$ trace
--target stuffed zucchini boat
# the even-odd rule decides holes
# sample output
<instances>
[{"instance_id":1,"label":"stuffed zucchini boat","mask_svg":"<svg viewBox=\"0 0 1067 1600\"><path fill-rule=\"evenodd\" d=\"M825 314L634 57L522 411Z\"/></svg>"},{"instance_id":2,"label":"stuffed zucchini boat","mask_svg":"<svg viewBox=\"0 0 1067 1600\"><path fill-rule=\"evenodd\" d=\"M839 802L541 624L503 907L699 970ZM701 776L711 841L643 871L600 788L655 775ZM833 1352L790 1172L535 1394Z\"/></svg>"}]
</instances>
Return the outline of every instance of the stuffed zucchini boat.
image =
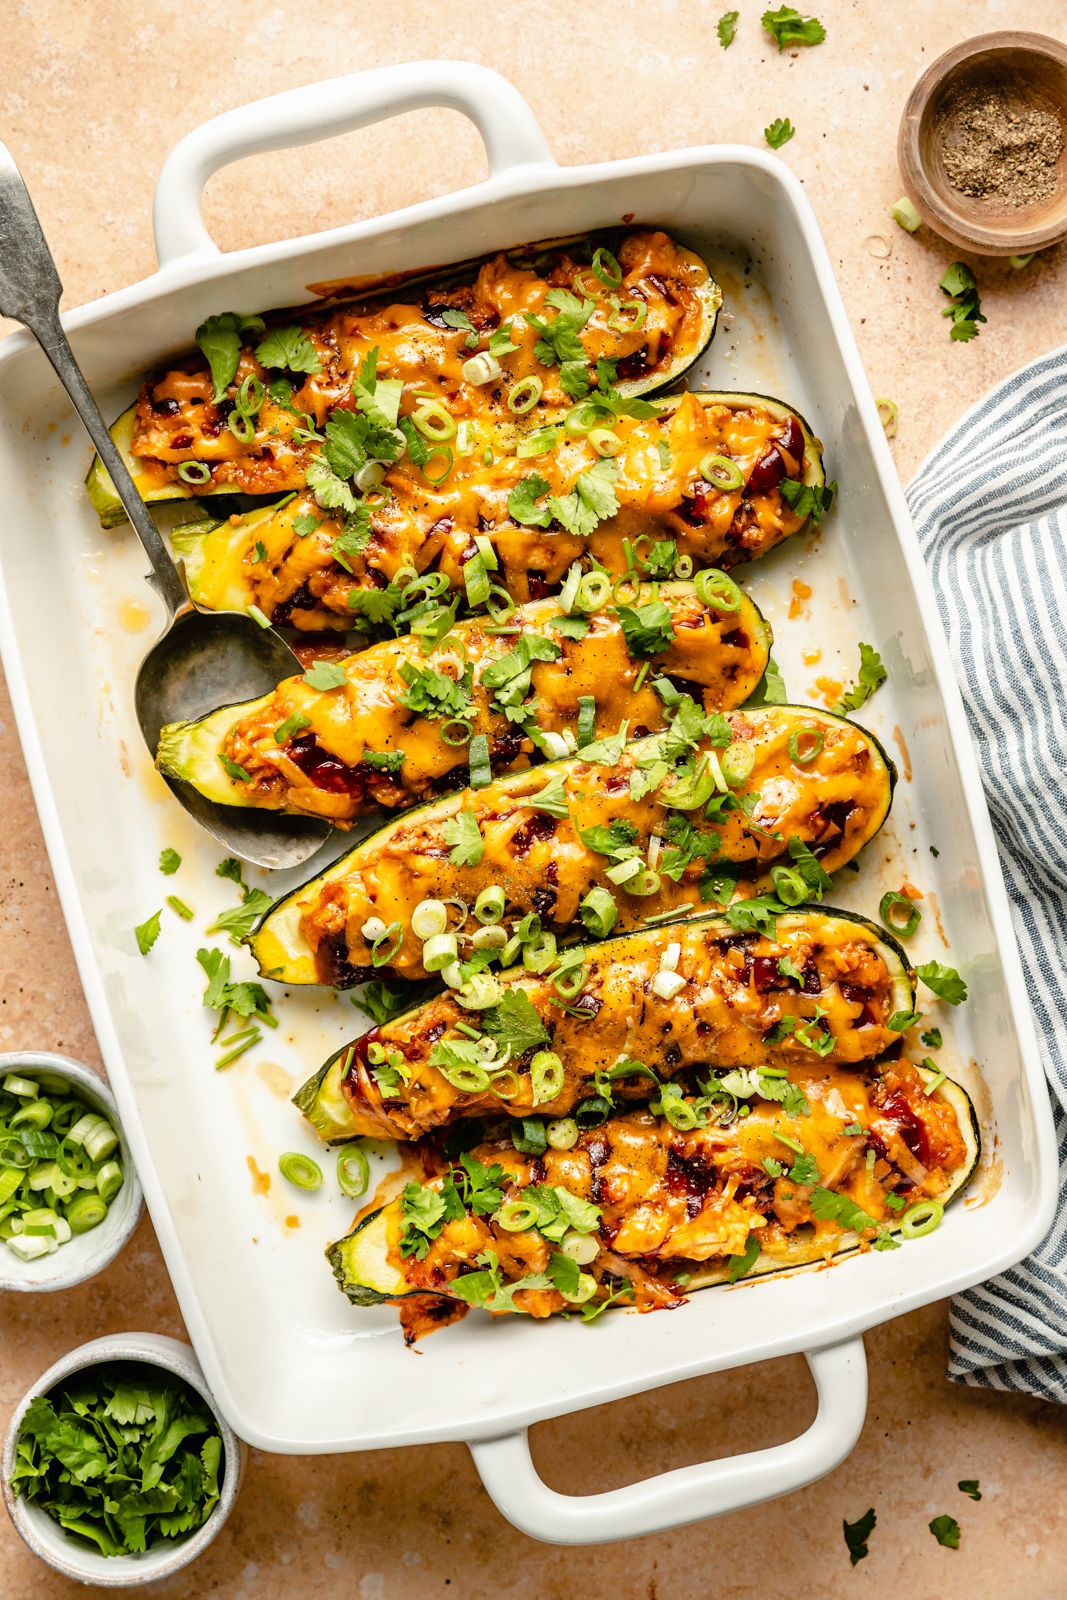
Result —
<instances>
[{"instance_id":1,"label":"stuffed zucchini boat","mask_svg":"<svg viewBox=\"0 0 1067 1600\"><path fill-rule=\"evenodd\" d=\"M887 1251L935 1229L948 1202L966 1186L980 1155L977 1124L969 1098L958 1085L901 1059L878 1072L821 1068L789 1083L791 1100L782 1101L783 1081L753 1072L712 1074L647 1107L617 1110L594 1129L581 1130L569 1120L553 1124L541 1152L517 1150L508 1131L486 1131L467 1153L448 1162L433 1146L424 1151L425 1182L408 1184L401 1196L366 1216L326 1253L340 1288L358 1307L398 1301L409 1340L472 1307L541 1318L585 1305L593 1312L612 1303L645 1311L676 1306L695 1289L831 1259L852 1249Z\"/></svg>"},{"instance_id":2,"label":"stuffed zucchini boat","mask_svg":"<svg viewBox=\"0 0 1067 1600\"><path fill-rule=\"evenodd\" d=\"M787 1071L799 1065L861 1065L899 1046L902 1027L914 1008L913 980L905 954L892 936L861 917L833 908L774 913L770 903L739 902L725 917L701 916L569 951L541 973L524 968L493 975L484 972L371 1030L337 1053L296 1099L307 1118L331 1139L359 1136L411 1140L466 1118L485 1115L540 1116L590 1115L606 1096L647 1098L649 1086L701 1066Z\"/></svg>"},{"instance_id":3,"label":"stuffed zucchini boat","mask_svg":"<svg viewBox=\"0 0 1067 1600\"><path fill-rule=\"evenodd\" d=\"M139 469L145 499L156 500L225 493L275 494L303 487L326 420L346 411L350 446L362 446L362 460L395 461L399 395L406 392L401 414L415 417L411 452L447 447L462 419L477 451L502 448L498 435L534 412L551 421L592 389L611 390L621 402L674 381L695 361L712 337L722 295L703 260L661 232L636 229L584 236L494 257L400 286L395 283L354 300L275 313L268 319L229 312L208 319L197 331L197 353L146 380L135 407L115 424ZM90 497L106 527L124 519L113 486L96 457L86 481ZM367 395L365 363L372 350L383 368L380 393ZM430 407L436 420L424 426L418 417ZM353 431L357 413L365 424Z\"/></svg>"},{"instance_id":4,"label":"stuffed zucchini boat","mask_svg":"<svg viewBox=\"0 0 1067 1600\"><path fill-rule=\"evenodd\" d=\"M880 829L890 809L896 770L875 737L845 718L808 707L777 705L703 717L690 699L680 701L667 731L630 743L603 740L563 759L434 801L389 823L267 912L248 941L263 973L289 984L357 982L384 962L400 978L421 979L442 966L439 935L449 931L459 964L480 954L520 960L524 948L506 932L533 914L545 949L592 931L624 933L644 926L648 918L683 914L701 904L772 891L795 906L830 889L832 873L852 859Z\"/></svg>"},{"instance_id":5,"label":"stuffed zucchini boat","mask_svg":"<svg viewBox=\"0 0 1067 1600\"><path fill-rule=\"evenodd\" d=\"M389 466L381 489L353 502L355 514L324 510L311 492L233 519L186 524L170 535L175 554L184 560L193 599L206 609L258 609L274 622L308 630L364 628L389 617L400 607L397 575L438 573L452 588L463 589L471 560L483 554L493 579L520 603L558 588L575 561L595 562L614 575L636 564L658 580L710 565L728 568L763 555L822 513L833 494L825 485L821 446L799 413L771 397L740 393L712 392L667 397L646 417L616 416L593 397L574 407L560 426L533 422L521 435L515 424L487 450L455 455L442 481L430 484L409 453Z\"/></svg>"},{"instance_id":6,"label":"stuffed zucchini boat","mask_svg":"<svg viewBox=\"0 0 1067 1600\"><path fill-rule=\"evenodd\" d=\"M418 633L398 638L325 666L317 663L260 699L221 708L194 722L171 724L162 730L156 763L167 776L185 780L216 803L319 815L342 827L376 806L404 807L497 770L528 764L531 753L562 754L623 727L647 731L664 727L664 693L679 695L660 675L674 675L694 688L709 711L734 708L753 693L768 663L771 633L756 607L732 585L719 604L702 600L692 584L671 584L646 606L605 608L591 617L565 614L557 600L534 602L519 610L505 633L483 618L452 627L430 654ZM411 612L428 609L412 601Z\"/></svg>"}]
</instances>

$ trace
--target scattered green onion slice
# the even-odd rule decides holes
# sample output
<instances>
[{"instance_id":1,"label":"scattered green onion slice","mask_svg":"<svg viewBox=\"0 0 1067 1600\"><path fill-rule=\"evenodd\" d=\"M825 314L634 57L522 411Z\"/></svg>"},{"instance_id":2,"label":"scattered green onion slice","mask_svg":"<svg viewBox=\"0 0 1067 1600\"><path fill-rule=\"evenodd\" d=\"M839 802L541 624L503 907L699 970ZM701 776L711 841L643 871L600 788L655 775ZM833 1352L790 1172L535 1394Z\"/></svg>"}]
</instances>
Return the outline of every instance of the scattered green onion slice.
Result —
<instances>
[{"instance_id":1,"label":"scattered green onion slice","mask_svg":"<svg viewBox=\"0 0 1067 1600\"><path fill-rule=\"evenodd\" d=\"M921 912L908 897L898 892L892 891L884 895L879 904L879 914L884 924L898 937L909 938L916 932L922 919ZM897 920L898 911L903 911L906 919L903 923Z\"/></svg>"},{"instance_id":2,"label":"scattered green onion slice","mask_svg":"<svg viewBox=\"0 0 1067 1600\"><path fill-rule=\"evenodd\" d=\"M822 752L825 742L825 735L822 729L812 727L801 729L791 734L787 742L787 748L790 759L799 764L807 764L815 760ZM804 740L804 749L800 747ZM807 741L811 741L810 748Z\"/></svg>"},{"instance_id":3,"label":"scattered green onion slice","mask_svg":"<svg viewBox=\"0 0 1067 1600\"><path fill-rule=\"evenodd\" d=\"M904 1237L911 1239L921 1237L934 1231L939 1224L944 1214L944 1207L935 1200L930 1199L921 1201L907 1209L900 1218L900 1230Z\"/></svg>"},{"instance_id":4,"label":"scattered green onion slice","mask_svg":"<svg viewBox=\"0 0 1067 1600\"><path fill-rule=\"evenodd\" d=\"M538 1051L531 1060L531 1083L534 1106L554 1099L564 1088L564 1069L561 1059L556 1053L549 1051Z\"/></svg>"},{"instance_id":5,"label":"scattered green onion slice","mask_svg":"<svg viewBox=\"0 0 1067 1600\"><path fill-rule=\"evenodd\" d=\"M594 254L591 269L594 275L608 288L617 288L622 284L623 274L621 266L613 254L601 246Z\"/></svg>"},{"instance_id":6,"label":"scattered green onion slice","mask_svg":"<svg viewBox=\"0 0 1067 1600\"><path fill-rule=\"evenodd\" d=\"M514 612L516 608L513 600L506 590L496 585L492 585L489 589L485 603L487 609L495 624L499 625L504 623Z\"/></svg>"},{"instance_id":7,"label":"scattered green onion slice","mask_svg":"<svg viewBox=\"0 0 1067 1600\"><path fill-rule=\"evenodd\" d=\"M547 1144L557 1150L567 1150L573 1148L577 1142L580 1135L577 1123L571 1116L554 1120L549 1123L547 1129Z\"/></svg>"},{"instance_id":8,"label":"scattered green onion slice","mask_svg":"<svg viewBox=\"0 0 1067 1600\"><path fill-rule=\"evenodd\" d=\"M440 933L426 940L423 946L422 963L427 972L439 972L458 958L457 936L453 933Z\"/></svg>"},{"instance_id":9,"label":"scattered green onion slice","mask_svg":"<svg viewBox=\"0 0 1067 1600\"><path fill-rule=\"evenodd\" d=\"M440 726L439 735L442 741L451 747L461 747L469 742L473 733L473 728L471 723L465 719L457 717L449 719ZM456 729L456 733L450 733L450 729Z\"/></svg>"},{"instance_id":10,"label":"scattered green onion slice","mask_svg":"<svg viewBox=\"0 0 1067 1600\"><path fill-rule=\"evenodd\" d=\"M678 579L685 580L691 578L694 568L693 558L687 554L682 554L676 560L674 566L674 574Z\"/></svg>"},{"instance_id":11,"label":"scattered green onion slice","mask_svg":"<svg viewBox=\"0 0 1067 1600\"><path fill-rule=\"evenodd\" d=\"M403 929L400 921L395 921L387 927L385 931L374 940L371 947L371 964L376 967L387 965L398 955L403 943ZM395 936L395 941L391 948L385 948L388 941Z\"/></svg>"},{"instance_id":12,"label":"scattered green onion slice","mask_svg":"<svg viewBox=\"0 0 1067 1600\"><path fill-rule=\"evenodd\" d=\"M621 300L614 295L610 297L612 311L608 321L608 328L625 333L633 333L641 330L645 324L648 308L644 300ZM626 320L626 313L632 313L631 320Z\"/></svg>"},{"instance_id":13,"label":"scattered green onion slice","mask_svg":"<svg viewBox=\"0 0 1067 1600\"><path fill-rule=\"evenodd\" d=\"M108 1204L124 1183L124 1177L120 1164L115 1161L107 1161L100 1169L96 1176L96 1184L98 1195Z\"/></svg>"},{"instance_id":14,"label":"scattered green onion slice","mask_svg":"<svg viewBox=\"0 0 1067 1600\"><path fill-rule=\"evenodd\" d=\"M623 448L623 442L619 435L609 429L601 428L594 428L588 435L589 441L600 457L612 458Z\"/></svg>"},{"instance_id":15,"label":"scattered green onion slice","mask_svg":"<svg viewBox=\"0 0 1067 1600\"><path fill-rule=\"evenodd\" d=\"M562 969L554 975L552 980L555 991L558 996L566 1001L574 999L579 995L587 980L588 974L587 967L583 964L573 967L567 967Z\"/></svg>"},{"instance_id":16,"label":"scattered green onion slice","mask_svg":"<svg viewBox=\"0 0 1067 1600\"><path fill-rule=\"evenodd\" d=\"M811 890L805 879L796 869L782 865L771 867L771 877L775 892L779 900L788 907L799 906L810 897Z\"/></svg>"},{"instance_id":17,"label":"scattered green onion slice","mask_svg":"<svg viewBox=\"0 0 1067 1600\"><path fill-rule=\"evenodd\" d=\"M586 434L595 427L603 423L609 423L614 420L614 414L607 408L598 404L593 400L586 400L573 407L564 419L563 424L564 431L573 436L580 436Z\"/></svg>"},{"instance_id":18,"label":"scattered green onion slice","mask_svg":"<svg viewBox=\"0 0 1067 1600\"><path fill-rule=\"evenodd\" d=\"M542 379L531 373L512 387L509 393L507 402L510 411L515 414L522 415L532 410L542 395L544 386Z\"/></svg>"},{"instance_id":19,"label":"scattered green onion slice","mask_svg":"<svg viewBox=\"0 0 1067 1600\"><path fill-rule=\"evenodd\" d=\"M451 1086L463 1093L474 1094L484 1092L490 1085L489 1073L482 1067L474 1064L459 1064L457 1065L440 1065L437 1069Z\"/></svg>"},{"instance_id":20,"label":"scattered green onion slice","mask_svg":"<svg viewBox=\"0 0 1067 1600\"><path fill-rule=\"evenodd\" d=\"M211 468L205 463L193 460L188 460L181 463L178 468L178 476L186 483L192 485L202 485L211 481Z\"/></svg>"},{"instance_id":21,"label":"scattered green onion slice","mask_svg":"<svg viewBox=\"0 0 1067 1600\"><path fill-rule=\"evenodd\" d=\"M352 1144L340 1149L337 1156L336 1173L338 1184L345 1196L352 1199L360 1197L368 1190L370 1179L369 1164L365 1151L358 1145Z\"/></svg>"},{"instance_id":22,"label":"scattered green onion slice","mask_svg":"<svg viewBox=\"0 0 1067 1600\"><path fill-rule=\"evenodd\" d=\"M227 425L232 434L242 443L249 444L253 442L255 437L255 427L251 417L234 409L227 418Z\"/></svg>"},{"instance_id":23,"label":"scattered green onion slice","mask_svg":"<svg viewBox=\"0 0 1067 1600\"><path fill-rule=\"evenodd\" d=\"M305 1154L296 1152L286 1152L280 1156L278 1164L279 1170L284 1178L298 1188L308 1191L315 1191L321 1186L323 1174L316 1162Z\"/></svg>"},{"instance_id":24,"label":"scattered green onion slice","mask_svg":"<svg viewBox=\"0 0 1067 1600\"><path fill-rule=\"evenodd\" d=\"M3 1081L3 1090L20 1098L36 1099L39 1094L39 1084L33 1080L20 1077L13 1073L7 1075Z\"/></svg>"},{"instance_id":25,"label":"scattered green onion slice","mask_svg":"<svg viewBox=\"0 0 1067 1600\"><path fill-rule=\"evenodd\" d=\"M536 937L525 944L523 951L523 964L526 969L541 974L556 962L557 956L557 944L555 935L550 932L539 932Z\"/></svg>"},{"instance_id":26,"label":"scattered green onion slice","mask_svg":"<svg viewBox=\"0 0 1067 1600\"><path fill-rule=\"evenodd\" d=\"M724 572L718 569L710 568L698 572L693 580L699 597L703 603L713 609L733 613L740 610L743 598L742 592L737 584Z\"/></svg>"},{"instance_id":27,"label":"scattered green onion slice","mask_svg":"<svg viewBox=\"0 0 1067 1600\"><path fill-rule=\"evenodd\" d=\"M9 1125L11 1129L24 1126L42 1130L51 1123L53 1115L53 1107L47 1098L31 1100L11 1117Z\"/></svg>"},{"instance_id":28,"label":"scattered green onion slice","mask_svg":"<svg viewBox=\"0 0 1067 1600\"><path fill-rule=\"evenodd\" d=\"M705 480L721 492L731 492L741 488L744 482L744 476L736 462L732 458L710 452L701 459L700 471Z\"/></svg>"},{"instance_id":29,"label":"scattered green onion slice","mask_svg":"<svg viewBox=\"0 0 1067 1600\"><path fill-rule=\"evenodd\" d=\"M730 745L720 756L720 766L724 777L731 788L737 789L747 780L753 771L755 760L754 751L751 744L739 740Z\"/></svg>"},{"instance_id":30,"label":"scattered green onion slice","mask_svg":"<svg viewBox=\"0 0 1067 1600\"><path fill-rule=\"evenodd\" d=\"M444 482L451 471L454 459L452 450L448 447L443 445L438 445L431 451L427 461L421 467L422 474L430 483L436 486ZM428 471L430 462L437 456L441 457L445 464L439 472Z\"/></svg>"},{"instance_id":31,"label":"scattered green onion slice","mask_svg":"<svg viewBox=\"0 0 1067 1600\"><path fill-rule=\"evenodd\" d=\"M643 868L638 876L628 881L625 885L625 893L636 896L646 897L657 893L661 886L661 876L651 869Z\"/></svg>"},{"instance_id":32,"label":"scattered green onion slice","mask_svg":"<svg viewBox=\"0 0 1067 1600\"><path fill-rule=\"evenodd\" d=\"M584 575L579 583L575 603L578 609L587 612L594 612L607 604L612 594L612 583L607 574L599 571L592 571Z\"/></svg>"},{"instance_id":33,"label":"scattered green onion slice","mask_svg":"<svg viewBox=\"0 0 1067 1600\"><path fill-rule=\"evenodd\" d=\"M416 938L425 941L445 933L448 923L448 911L443 901L429 898L423 900L416 906L411 918L411 928Z\"/></svg>"},{"instance_id":34,"label":"scattered green onion slice","mask_svg":"<svg viewBox=\"0 0 1067 1600\"><path fill-rule=\"evenodd\" d=\"M536 1223L540 1208L534 1202L518 1199L506 1203L495 1213L493 1219L506 1231L515 1233L529 1231Z\"/></svg>"},{"instance_id":35,"label":"scattered green onion slice","mask_svg":"<svg viewBox=\"0 0 1067 1600\"><path fill-rule=\"evenodd\" d=\"M262 407L265 399L265 390L263 384L256 375L251 374L244 379L240 389L235 404L236 411L240 414L247 417L254 417Z\"/></svg>"},{"instance_id":36,"label":"scattered green onion slice","mask_svg":"<svg viewBox=\"0 0 1067 1600\"><path fill-rule=\"evenodd\" d=\"M469 757L470 788L487 787L492 781L492 771L489 757L488 736L483 734L474 736L470 742Z\"/></svg>"},{"instance_id":37,"label":"scattered green onion slice","mask_svg":"<svg viewBox=\"0 0 1067 1600\"><path fill-rule=\"evenodd\" d=\"M618 912L616 903L610 892L598 884L590 891L580 903L579 912L583 923L593 937L604 938L609 934L617 922Z\"/></svg>"},{"instance_id":38,"label":"scattered green onion slice","mask_svg":"<svg viewBox=\"0 0 1067 1600\"><path fill-rule=\"evenodd\" d=\"M599 297L602 292L602 284L597 279L591 287L588 276L590 269L585 268L576 273L571 281L575 293L585 298L592 297Z\"/></svg>"},{"instance_id":39,"label":"scattered green onion slice","mask_svg":"<svg viewBox=\"0 0 1067 1600\"><path fill-rule=\"evenodd\" d=\"M500 885L492 885L479 892L474 904L474 916L484 925L494 925L500 922L504 914L506 903L506 892Z\"/></svg>"},{"instance_id":40,"label":"scattered green onion slice","mask_svg":"<svg viewBox=\"0 0 1067 1600\"><path fill-rule=\"evenodd\" d=\"M451 414L440 401L431 399L422 401L410 420L424 437L437 444L444 444L456 435L456 423Z\"/></svg>"},{"instance_id":41,"label":"scattered green onion slice","mask_svg":"<svg viewBox=\"0 0 1067 1600\"><path fill-rule=\"evenodd\" d=\"M898 406L893 400L886 398L877 398L875 403L886 437L891 438L895 436L897 430L898 416Z\"/></svg>"}]
</instances>

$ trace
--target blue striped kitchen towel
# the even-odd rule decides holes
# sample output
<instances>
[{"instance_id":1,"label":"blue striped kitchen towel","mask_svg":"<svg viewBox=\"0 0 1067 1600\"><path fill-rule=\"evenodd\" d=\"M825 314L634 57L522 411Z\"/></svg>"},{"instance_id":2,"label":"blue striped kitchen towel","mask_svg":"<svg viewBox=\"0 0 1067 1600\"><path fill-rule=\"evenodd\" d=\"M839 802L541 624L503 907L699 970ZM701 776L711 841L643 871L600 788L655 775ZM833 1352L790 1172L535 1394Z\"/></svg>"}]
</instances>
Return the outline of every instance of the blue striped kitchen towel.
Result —
<instances>
[{"instance_id":1,"label":"blue striped kitchen towel","mask_svg":"<svg viewBox=\"0 0 1067 1600\"><path fill-rule=\"evenodd\" d=\"M1049 1083L1059 1141L1061 1202L1056 1222L1044 1242L1021 1265L953 1299L949 1377L964 1384L1016 1391L1067 1403L1067 353L1066 348L1042 358L1006 379L961 419L924 462L907 495L933 582L979 757Z\"/></svg>"}]
</instances>

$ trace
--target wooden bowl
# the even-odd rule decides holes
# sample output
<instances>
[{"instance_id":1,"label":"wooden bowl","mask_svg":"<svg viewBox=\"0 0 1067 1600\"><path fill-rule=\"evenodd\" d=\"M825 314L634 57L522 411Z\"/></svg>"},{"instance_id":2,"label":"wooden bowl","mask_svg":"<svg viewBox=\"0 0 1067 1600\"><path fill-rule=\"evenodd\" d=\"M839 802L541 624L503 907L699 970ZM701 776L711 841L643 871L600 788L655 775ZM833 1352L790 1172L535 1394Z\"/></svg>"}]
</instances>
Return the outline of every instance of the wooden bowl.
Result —
<instances>
[{"instance_id":1,"label":"wooden bowl","mask_svg":"<svg viewBox=\"0 0 1067 1600\"><path fill-rule=\"evenodd\" d=\"M939 119L948 101L963 89L994 89L1006 94L1011 109L1048 111L1056 115L1067 134L1067 46L1053 38L1025 32L1004 31L970 38L938 58L916 83L904 111L898 134L898 159L906 190L926 223L945 239L974 253L993 256L1027 255L1067 238L1067 142L1057 163L1054 193L1047 198L1027 206L1008 207L999 199L966 196L950 184L943 165Z\"/></svg>"}]
</instances>

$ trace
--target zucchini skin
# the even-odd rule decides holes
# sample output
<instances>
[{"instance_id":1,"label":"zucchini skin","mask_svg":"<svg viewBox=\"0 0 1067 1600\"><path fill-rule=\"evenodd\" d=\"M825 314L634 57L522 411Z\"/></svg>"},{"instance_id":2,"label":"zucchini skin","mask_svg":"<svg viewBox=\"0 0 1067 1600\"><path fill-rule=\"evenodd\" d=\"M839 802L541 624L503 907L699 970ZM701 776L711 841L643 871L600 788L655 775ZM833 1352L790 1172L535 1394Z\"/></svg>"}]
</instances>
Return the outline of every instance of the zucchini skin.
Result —
<instances>
[{"instance_id":1,"label":"zucchini skin","mask_svg":"<svg viewBox=\"0 0 1067 1600\"><path fill-rule=\"evenodd\" d=\"M440 739L443 720L418 715L403 704L410 691L402 673L438 665L421 654L419 638L404 635L350 656L343 666L348 679L343 692L313 689L302 675L284 680L271 695L214 711L196 721L171 724L162 730L156 763L167 776L188 782L215 803L323 816L341 828L378 807L401 809L467 783L468 749ZM739 613L706 606L690 583L670 583L659 589L676 625L671 645L645 662L630 657L619 621L605 610L595 616L583 639L563 639L552 627L562 614L557 600L535 601L515 613L516 623L557 649L558 661L535 661L529 669L544 731L557 733L577 722L582 694L595 698L597 737L615 733L623 719L650 730L664 727L664 704L650 683L658 675L672 675L702 687L705 710L729 710L742 704L757 686L769 656L771 631L753 603L743 596ZM517 639L486 633L484 619L451 629L478 677L469 692L471 732L488 736L492 761L498 770L525 763L525 734L493 705L494 689L481 683L481 674L509 654ZM298 764L308 740L314 739L314 760L323 752L334 758L322 779L310 765L305 773ZM366 749L404 757L399 773L377 770L363 760ZM250 782L234 778L219 758L224 754L249 774ZM302 724L279 745L275 733L296 715ZM643 667L648 683L635 693L636 680ZM445 669L458 658L446 650Z\"/></svg>"},{"instance_id":2,"label":"zucchini skin","mask_svg":"<svg viewBox=\"0 0 1067 1600\"><path fill-rule=\"evenodd\" d=\"M461 1006L448 990L354 1040L346 1052L341 1087L353 1113L351 1135L411 1140L473 1116L564 1116L596 1093L595 1074L626 1058L643 1062L663 1082L695 1067L733 1068L862 1065L899 1046L901 1036L886 1027L894 1013L914 1008L913 974L896 939L858 915L829 907L789 913L778 918L774 937L737 934L724 917L695 917L585 947L583 988L564 1008L549 976L513 969L499 977L501 991L524 990L550 1040L540 1045L559 1055L563 1085L552 1099L536 1103L527 1065L535 1047L513 1059L517 1088L505 1100L489 1086L471 1093L455 1087L429 1059L433 1045L463 1039L460 1027L493 1015ZM367 1056L371 1044L398 1055L410 1079L384 1095ZM668 1001L651 988L665 950L672 942L681 945L677 972L687 980L683 989ZM819 1009L834 1043L824 1054L802 1036L820 1042L824 1031L801 1019L781 1038L773 1037L783 1016L812 1019ZM804 976L804 988L779 972L778 961L787 954ZM630 1080L617 1093L626 1099L648 1093L647 1077ZM842 987L841 960L852 981Z\"/></svg>"},{"instance_id":3,"label":"zucchini skin","mask_svg":"<svg viewBox=\"0 0 1067 1600\"><path fill-rule=\"evenodd\" d=\"M832 1072L804 1079L808 1115L792 1113L758 1095L748 1101L751 1114L712 1131L672 1129L665 1119L637 1106L619 1109L595 1130L581 1135L573 1151L534 1159L515 1152L506 1136L490 1136L471 1150L476 1161L503 1164L508 1198L519 1198L527 1184L561 1185L588 1201L588 1174L595 1169L600 1226L590 1233L601 1251L587 1267L598 1283L595 1302L602 1302L617 1279L629 1275L636 1305L643 1310L677 1304L683 1293L675 1275L687 1274L684 1294L730 1280L730 1268L749 1238L761 1242L761 1252L741 1276L754 1278L819 1262L861 1248L862 1238L839 1221L814 1219L807 1203L812 1188L789 1178L790 1148L775 1137L779 1130L824 1172L837 1171L828 1188L859 1205L885 1232L898 1233L885 1196L903 1188L910 1202L930 1197L945 1207L967 1186L981 1154L975 1108L961 1086L948 1079L928 1098L912 1063L902 1062L879 1073ZM458 1257L447 1231L419 1257L402 1257L398 1242L404 1219L399 1199L370 1213L325 1252L340 1288L355 1305L381 1304L431 1292L459 1300L451 1285L470 1257L471 1231L480 1225L468 1210ZM508 1256L509 1235L482 1225L486 1248L497 1250L506 1279L514 1282L526 1269L543 1270L536 1249L546 1250L535 1230L526 1232L517 1258ZM727 1175L760 1197L758 1211L730 1204ZM920 1170L900 1128L917 1131L922 1150L936 1150L937 1162ZM511 1309L543 1316L568 1309L557 1294ZM426 1188L437 1189L443 1164L435 1144L425 1147ZM867 1179L864 1152L875 1149L879 1178ZM843 1134L842 1102L862 1134ZM773 1179L762 1164L773 1155L781 1174Z\"/></svg>"},{"instance_id":4,"label":"zucchini skin","mask_svg":"<svg viewBox=\"0 0 1067 1600\"><path fill-rule=\"evenodd\" d=\"M127 453L137 431L139 441L166 451L160 458L152 452L132 459L145 500L160 501L239 492L274 494L302 487L305 451L286 461L283 454L266 474L252 456L245 464L233 446L220 450L213 435L199 458L195 447L172 446L171 440L198 434L201 417L214 416L213 385L206 383L199 412L183 402L172 428L161 422L153 404L161 377L166 385L170 373L158 374L145 382L138 403L114 425L122 430ZM523 273L546 277L568 260L590 262L599 243L610 236L617 251L628 237L639 249L641 240L660 241L660 256L672 257L679 276L673 279L674 292L688 298L678 339L657 340L657 351L665 351L651 368L621 376L616 389L625 397L651 392L676 381L698 359L713 336L723 294L701 259L664 235L633 229L605 231L523 248ZM371 337L385 342L388 377L395 374L389 363L390 307L405 305L421 317L417 333L445 344L461 344L463 336L444 334L436 297L450 296L462 308L466 290L485 279L490 291L503 261L517 264L520 252L507 252L410 278L401 291L394 280L378 290L345 296L345 303L331 290L328 305L273 313L271 325L299 325L314 335L325 329L329 336L317 352L329 369L328 353L350 334L349 318L368 317ZM97 456L86 480L92 502L104 526L115 526L126 517ZM624 355L623 368L648 346L648 337L600 331L593 355ZM216 475L209 486L191 488L176 476L176 465L182 459L205 459ZM658 296L664 268L654 246L643 266L639 260L626 270L639 272L636 283ZM267 403L264 427L283 425L283 445L294 418ZM316 385L297 382L304 411L319 413ZM245 346L239 376L263 372L251 354L262 333ZM326 394L333 395L347 375L328 369ZM421 375L404 365L402 347L397 370L409 383ZM432 367L424 376L436 380Z\"/></svg>"},{"instance_id":5,"label":"zucchini skin","mask_svg":"<svg viewBox=\"0 0 1067 1600\"><path fill-rule=\"evenodd\" d=\"M593 766L577 756L498 779L487 788L456 794L405 814L363 840L320 875L284 897L266 912L248 939L261 971L288 983L354 984L373 959L359 929L373 915L402 927L402 943L391 965L398 977L422 978L421 943L410 931L411 914L422 898L454 896L471 905L481 890L495 883L506 886L509 923L535 911L557 939L585 938L576 916L581 899L596 885L615 894L620 933L643 926L647 917L701 905L699 857L677 883L664 873L656 893L639 899L605 877L611 858L583 844L576 829L627 821L642 852L663 831L665 812L652 795L637 803L631 800L627 781L641 752L655 747L655 737L630 744L614 766ZM760 817L766 829L784 835L779 843L750 834L741 809L724 819L719 860L751 864L738 878L737 898L771 890L770 867L790 860L785 841L794 836L816 846L830 874L855 857L883 825L892 801L896 770L876 739L852 721L808 707L777 705L736 712L730 725L754 735L755 767L738 792L751 796L789 782L788 809ZM486 847L478 865L451 865L444 828L461 810L485 820ZM571 809L567 818L539 819L522 801L558 777ZM783 749L793 732L815 728L823 734L824 747L810 765L800 768ZM822 850L819 828L834 829L834 807L849 808L838 837ZM344 908L344 937L337 933L338 908Z\"/></svg>"}]
</instances>

